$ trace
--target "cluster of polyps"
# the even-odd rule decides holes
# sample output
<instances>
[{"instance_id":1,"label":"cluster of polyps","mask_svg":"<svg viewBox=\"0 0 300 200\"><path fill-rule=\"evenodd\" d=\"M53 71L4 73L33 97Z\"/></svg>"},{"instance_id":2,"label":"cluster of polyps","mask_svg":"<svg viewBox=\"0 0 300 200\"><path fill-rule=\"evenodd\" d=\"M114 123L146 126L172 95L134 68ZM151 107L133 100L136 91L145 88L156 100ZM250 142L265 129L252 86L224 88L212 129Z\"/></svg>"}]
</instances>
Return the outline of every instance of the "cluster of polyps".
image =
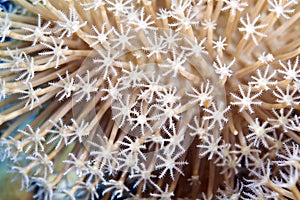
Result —
<instances>
[{"instance_id":1,"label":"cluster of polyps","mask_svg":"<svg viewBox=\"0 0 300 200\"><path fill-rule=\"evenodd\" d=\"M40 199L85 199L152 198L167 199L176 198L229 199L299 199L300 141L299 132L300 128L299 105L300 71L298 61L300 44L299 40L300 12L298 1L292 0L247 1L235 0L212 1L196 0L135 1L129 0L60 1L50 0L14 0L15 4L3 3L0 15L1 56L0 71L0 115L2 159L10 160L10 170L21 182L21 189L38 192L33 197Z\"/></svg>"}]
</instances>

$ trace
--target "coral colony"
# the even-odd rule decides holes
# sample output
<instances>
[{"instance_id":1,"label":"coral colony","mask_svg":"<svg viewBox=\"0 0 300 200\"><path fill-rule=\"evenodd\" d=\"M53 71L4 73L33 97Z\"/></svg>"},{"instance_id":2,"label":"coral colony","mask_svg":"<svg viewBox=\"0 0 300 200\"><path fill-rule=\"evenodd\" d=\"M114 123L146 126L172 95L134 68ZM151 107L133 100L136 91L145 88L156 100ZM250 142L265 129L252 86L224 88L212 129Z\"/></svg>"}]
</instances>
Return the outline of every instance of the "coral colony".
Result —
<instances>
[{"instance_id":1,"label":"coral colony","mask_svg":"<svg viewBox=\"0 0 300 200\"><path fill-rule=\"evenodd\" d=\"M1 160L7 162L15 184L19 184L21 190L32 192L34 198L43 200L60 199L206 199L231 200L237 199L300 200L300 67L299 63L300 47L300 3L296 0L88 0L14 0L10 2L1 0L0 25L0 90Z\"/></svg>"}]
</instances>

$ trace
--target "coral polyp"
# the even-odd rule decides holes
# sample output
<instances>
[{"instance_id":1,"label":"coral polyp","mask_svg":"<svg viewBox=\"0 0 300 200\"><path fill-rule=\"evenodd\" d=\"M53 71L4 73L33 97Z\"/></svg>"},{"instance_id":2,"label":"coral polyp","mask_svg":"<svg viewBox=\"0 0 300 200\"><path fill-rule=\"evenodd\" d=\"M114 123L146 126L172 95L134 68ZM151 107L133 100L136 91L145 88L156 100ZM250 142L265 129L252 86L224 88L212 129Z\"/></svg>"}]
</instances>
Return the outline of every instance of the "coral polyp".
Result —
<instances>
[{"instance_id":1,"label":"coral polyp","mask_svg":"<svg viewBox=\"0 0 300 200\"><path fill-rule=\"evenodd\" d=\"M300 116L300 68L299 64L300 44L300 9L298 1L292 0L166 0L162 1L150 0L15 0L1 3L0 22L0 119L1 137L0 142L1 160L7 162L10 171L20 183L20 190L32 191L35 199L241 199L300 199L299 182L300 158Z\"/></svg>"}]
</instances>

